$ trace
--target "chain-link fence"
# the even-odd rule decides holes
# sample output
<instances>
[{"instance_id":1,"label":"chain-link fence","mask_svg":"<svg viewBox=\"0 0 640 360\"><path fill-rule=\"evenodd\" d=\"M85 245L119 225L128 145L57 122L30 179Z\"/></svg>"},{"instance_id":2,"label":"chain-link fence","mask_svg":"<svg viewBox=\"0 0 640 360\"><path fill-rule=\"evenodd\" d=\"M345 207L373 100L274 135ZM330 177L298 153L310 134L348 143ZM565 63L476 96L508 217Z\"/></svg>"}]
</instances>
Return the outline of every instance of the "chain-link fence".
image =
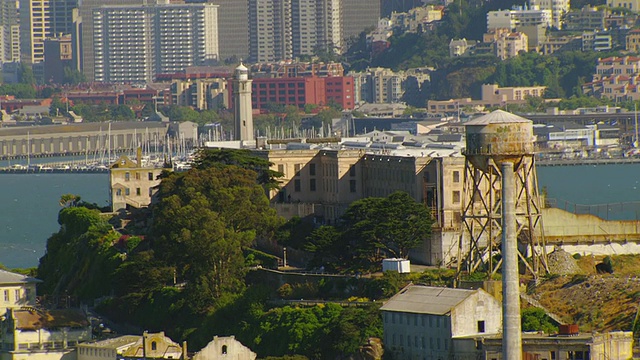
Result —
<instances>
[{"instance_id":1,"label":"chain-link fence","mask_svg":"<svg viewBox=\"0 0 640 360\"><path fill-rule=\"evenodd\" d=\"M640 202L627 202L603 204L577 204L561 199L546 199L545 207L553 207L562 209L575 214L590 214L606 220L640 220Z\"/></svg>"}]
</instances>

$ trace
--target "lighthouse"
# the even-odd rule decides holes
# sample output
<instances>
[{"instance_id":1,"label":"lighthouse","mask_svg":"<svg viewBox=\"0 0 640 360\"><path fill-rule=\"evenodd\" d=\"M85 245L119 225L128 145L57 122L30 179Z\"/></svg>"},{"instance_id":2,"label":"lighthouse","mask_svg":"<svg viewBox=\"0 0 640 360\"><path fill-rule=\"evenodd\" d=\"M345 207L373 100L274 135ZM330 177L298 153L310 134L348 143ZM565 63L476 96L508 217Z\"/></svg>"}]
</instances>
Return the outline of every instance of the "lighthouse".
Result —
<instances>
[{"instance_id":1,"label":"lighthouse","mask_svg":"<svg viewBox=\"0 0 640 360\"><path fill-rule=\"evenodd\" d=\"M247 66L246 68L242 63L235 69L233 80L234 112L235 127L234 139L242 141L254 140L253 128L252 107L251 92L252 82L249 78Z\"/></svg>"}]
</instances>

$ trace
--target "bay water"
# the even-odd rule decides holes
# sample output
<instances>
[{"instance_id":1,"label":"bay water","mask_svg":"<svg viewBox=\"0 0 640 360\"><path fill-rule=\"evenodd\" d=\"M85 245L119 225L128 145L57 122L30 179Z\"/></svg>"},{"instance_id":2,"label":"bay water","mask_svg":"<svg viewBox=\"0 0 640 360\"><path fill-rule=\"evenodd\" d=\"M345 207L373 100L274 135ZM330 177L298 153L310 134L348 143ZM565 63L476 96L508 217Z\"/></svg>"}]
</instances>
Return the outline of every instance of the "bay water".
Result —
<instances>
[{"instance_id":1,"label":"bay water","mask_svg":"<svg viewBox=\"0 0 640 360\"><path fill-rule=\"evenodd\" d=\"M103 206L108 205L108 175L104 173L56 173L14 174L0 173L0 263L10 268L35 267L45 251L46 241L50 235L58 231L57 215L60 209L59 200L61 195L69 193L80 195L83 200ZM596 204L610 204L603 207L589 207L600 211L600 216L612 219L632 219L639 218L640 206L637 211L634 206L623 209L614 204L636 202L640 204L640 164L624 164L623 165L571 166L547 166L538 168L539 187L545 189L548 198L555 204L568 210Z\"/></svg>"}]
</instances>

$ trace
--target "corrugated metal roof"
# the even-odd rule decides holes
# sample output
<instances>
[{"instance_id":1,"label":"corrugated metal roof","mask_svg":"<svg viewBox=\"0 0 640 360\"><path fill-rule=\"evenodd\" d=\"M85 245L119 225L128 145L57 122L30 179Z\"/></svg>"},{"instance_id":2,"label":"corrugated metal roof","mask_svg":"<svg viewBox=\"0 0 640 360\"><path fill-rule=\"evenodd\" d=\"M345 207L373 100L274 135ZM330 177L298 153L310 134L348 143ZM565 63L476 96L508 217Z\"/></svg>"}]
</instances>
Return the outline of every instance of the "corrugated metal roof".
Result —
<instances>
[{"instance_id":1,"label":"corrugated metal roof","mask_svg":"<svg viewBox=\"0 0 640 360\"><path fill-rule=\"evenodd\" d=\"M31 277L20 274L7 271L3 270L0 270L0 284L6 284L29 283L37 283L42 282L41 280Z\"/></svg>"},{"instance_id":2,"label":"corrugated metal roof","mask_svg":"<svg viewBox=\"0 0 640 360\"><path fill-rule=\"evenodd\" d=\"M443 315L448 314L456 306L464 300L476 292L477 290L456 289L440 287L434 287L418 285L410 285L387 301L381 308L382 311L404 312L424 314Z\"/></svg>"},{"instance_id":3,"label":"corrugated metal roof","mask_svg":"<svg viewBox=\"0 0 640 360\"><path fill-rule=\"evenodd\" d=\"M91 343L80 344L84 347L109 348L113 349L117 349L124 346L132 346L137 342L142 339L142 336L130 335L126 335L115 338L108 339Z\"/></svg>"},{"instance_id":4,"label":"corrugated metal roof","mask_svg":"<svg viewBox=\"0 0 640 360\"><path fill-rule=\"evenodd\" d=\"M523 117L501 110L495 110L495 111L472 120L463 124L466 125L483 125L505 123L532 123L532 121Z\"/></svg>"}]
</instances>

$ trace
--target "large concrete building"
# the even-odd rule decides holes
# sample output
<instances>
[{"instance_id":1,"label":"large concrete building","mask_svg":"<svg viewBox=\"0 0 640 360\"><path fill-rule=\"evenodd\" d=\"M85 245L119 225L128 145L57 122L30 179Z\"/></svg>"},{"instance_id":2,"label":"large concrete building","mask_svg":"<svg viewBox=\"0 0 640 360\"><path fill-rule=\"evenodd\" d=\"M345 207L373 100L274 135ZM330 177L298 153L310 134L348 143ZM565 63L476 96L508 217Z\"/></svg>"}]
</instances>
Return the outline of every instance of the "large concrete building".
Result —
<instances>
[{"instance_id":1,"label":"large concrete building","mask_svg":"<svg viewBox=\"0 0 640 360\"><path fill-rule=\"evenodd\" d=\"M431 240L413 251L412 258L419 262L436 265L446 263L454 254L459 236L464 167L464 159L451 151L439 157L434 150L418 149L397 149L391 154L371 154L362 148L338 150L317 149L297 150L275 150L257 151L258 155L266 157L273 164L271 169L284 174L280 189L269 194L273 206L285 217L298 216L304 217L313 216L317 222L332 224L339 218L353 201L368 197L385 197L396 191L405 191L417 201L425 204L431 211L435 221ZM396 148L392 145L388 144L386 148Z\"/></svg>"},{"instance_id":2,"label":"large concrete building","mask_svg":"<svg viewBox=\"0 0 640 360\"><path fill-rule=\"evenodd\" d=\"M455 289L414 285L409 285L386 302L380 309L382 313L385 350L402 359L447 359L452 358L466 360L482 358L483 352L481 347L476 346L476 339L492 334L497 334L501 331L502 320L501 303L490 294L481 289L475 290Z\"/></svg>"},{"instance_id":3,"label":"large concrete building","mask_svg":"<svg viewBox=\"0 0 640 360\"><path fill-rule=\"evenodd\" d=\"M95 81L122 83L141 83L152 82L156 74L175 73L193 65L205 65L218 60L217 5L207 4L155 4L139 6L103 6L93 10L93 36Z\"/></svg>"}]
</instances>

